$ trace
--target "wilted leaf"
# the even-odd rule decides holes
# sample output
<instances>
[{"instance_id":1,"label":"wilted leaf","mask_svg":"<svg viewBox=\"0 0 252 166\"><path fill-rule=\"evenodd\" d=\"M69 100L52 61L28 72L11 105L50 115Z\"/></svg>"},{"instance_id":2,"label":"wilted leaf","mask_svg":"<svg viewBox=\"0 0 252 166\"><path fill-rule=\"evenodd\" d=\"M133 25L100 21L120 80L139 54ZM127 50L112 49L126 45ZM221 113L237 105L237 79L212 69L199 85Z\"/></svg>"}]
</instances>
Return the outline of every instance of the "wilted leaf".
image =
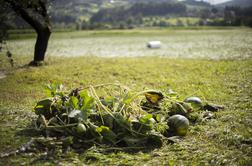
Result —
<instances>
[{"instance_id":1,"label":"wilted leaf","mask_svg":"<svg viewBox=\"0 0 252 166\"><path fill-rule=\"evenodd\" d=\"M224 106L217 105L213 104L207 104L203 106L203 110L206 110L214 112L218 111L225 108L224 107Z\"/></svg>"},{"instance_id":2,"label":"wilted leaf","mask_svg":"<svg viewBox=\"0 0 252 166\"><path fill-rule=\"evenodd\" d=\"M162 93L157 91L152 91L154 92L149 92L145 93L145 96L147 100L153 104L158 104L164 97Z\"/></svg>"}]
</instances>

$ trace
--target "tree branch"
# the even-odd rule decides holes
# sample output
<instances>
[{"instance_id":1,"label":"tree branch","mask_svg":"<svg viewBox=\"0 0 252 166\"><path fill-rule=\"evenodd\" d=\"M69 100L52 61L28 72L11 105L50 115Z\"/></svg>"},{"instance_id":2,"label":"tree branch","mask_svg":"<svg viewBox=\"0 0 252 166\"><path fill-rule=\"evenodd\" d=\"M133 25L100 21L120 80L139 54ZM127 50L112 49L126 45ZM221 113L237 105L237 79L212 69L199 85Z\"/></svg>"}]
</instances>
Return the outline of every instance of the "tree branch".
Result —
<instances>
[{"instance_id":1,"label":"tree branch","mask_svg":"<svg viewBox=\"0 0 252 166\"><path fill-rule=\"evenodd\" d=\"M47 12L46 6L46 2L41 1L43 0L38 0L40 1L38 2L42 10L41 9L41 14L45 20L46 23L50 25L50 21L49 16Z\"/></svg>"}]
</instances>

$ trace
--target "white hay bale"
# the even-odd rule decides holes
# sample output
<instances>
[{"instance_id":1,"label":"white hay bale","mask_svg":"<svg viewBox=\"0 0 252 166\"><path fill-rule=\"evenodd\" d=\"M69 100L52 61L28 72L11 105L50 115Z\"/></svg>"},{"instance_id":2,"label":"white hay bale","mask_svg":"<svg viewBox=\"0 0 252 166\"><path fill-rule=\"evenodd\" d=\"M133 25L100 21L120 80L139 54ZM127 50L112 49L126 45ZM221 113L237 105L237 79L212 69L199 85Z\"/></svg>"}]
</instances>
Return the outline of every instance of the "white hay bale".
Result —
<instances>
[{"instance_id":1,"label":"white hay bale","mask_svg":"<svg viewBox=\"0 0 252 166\"><path fill-rule=\"evenodd\" d=\"M147 43L147 47L150 48L157 48L155 49L160 48L161 48L162 43L159 41L151 41Z\"/></svg>"}]
</instances>

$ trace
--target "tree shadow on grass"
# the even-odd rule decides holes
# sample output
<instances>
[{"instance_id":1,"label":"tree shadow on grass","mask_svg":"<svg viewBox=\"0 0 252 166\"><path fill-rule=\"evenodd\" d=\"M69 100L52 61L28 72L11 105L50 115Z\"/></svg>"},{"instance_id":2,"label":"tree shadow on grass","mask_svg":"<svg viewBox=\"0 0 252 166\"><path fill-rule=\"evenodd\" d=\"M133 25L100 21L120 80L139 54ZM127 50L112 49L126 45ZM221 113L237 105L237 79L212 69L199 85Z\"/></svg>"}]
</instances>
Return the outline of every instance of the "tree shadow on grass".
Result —
<instances>
[{"instance_id":1,"label":"tree shadow on grass","mask_svg":"<svg viewBox=\"0 0 252 166\"><path fill-rule=\"evenodd\" d=\"M130 147L125 145L123 142L117 146L105 144L96 144L93 142L88 143L84 140L79 139L75 137L66 135L56 135L48 137L46 132L42 132L34 129L29 126L27 128L17 132L16 136L28 137L31 138L30 141L22 145L14 152L12 152L0 157L10 157L13 155L20 155L29 157L33 156L29 164L33 164L47 162L53 163L57 164L58 161L65 160L71 160L71 157L75 157L79 155L84 156L84 161L95 162L99 160L100 155L107 156L105 155L116 154L122 152L129 154L135 154L140 152L145 153L149 153L155 149L162 146L152 146L150 141L149 145L143 146L134 146Z\"/></svg>"}]
</instances>

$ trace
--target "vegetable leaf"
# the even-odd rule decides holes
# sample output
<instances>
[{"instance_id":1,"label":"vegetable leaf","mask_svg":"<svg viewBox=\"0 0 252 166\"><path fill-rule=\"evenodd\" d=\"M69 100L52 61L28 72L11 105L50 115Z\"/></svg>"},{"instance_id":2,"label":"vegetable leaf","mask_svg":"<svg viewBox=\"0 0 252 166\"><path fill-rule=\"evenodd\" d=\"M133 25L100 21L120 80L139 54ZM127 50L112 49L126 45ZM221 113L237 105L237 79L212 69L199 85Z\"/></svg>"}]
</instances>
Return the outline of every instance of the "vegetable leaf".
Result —
<instances>
[{"instance_id":1,"label":"vegetable leaf","mask_svg":"<svg viewBox=\"0 0 252 166\"><path fill-rule=\"evenodd\" d=\"M79 108L78 103L79 101L77 97L73 96L70 97L70 101L69 101L71 106L73 107L71 108L78 109Z\"/></svg>"},{"instance_id":2,"label":"vegetable leaf","mask_svg":"<svg viewBox=\"0 0 252 166\"><path fill-rule=\"evenodd\" d=\"M89 96L87 91L80 91L79 94L79 96L83 99L82 104L81 110L87 110L92 108L94 104L94 98L93 98Z\"/></svg>"}]
</instances>

